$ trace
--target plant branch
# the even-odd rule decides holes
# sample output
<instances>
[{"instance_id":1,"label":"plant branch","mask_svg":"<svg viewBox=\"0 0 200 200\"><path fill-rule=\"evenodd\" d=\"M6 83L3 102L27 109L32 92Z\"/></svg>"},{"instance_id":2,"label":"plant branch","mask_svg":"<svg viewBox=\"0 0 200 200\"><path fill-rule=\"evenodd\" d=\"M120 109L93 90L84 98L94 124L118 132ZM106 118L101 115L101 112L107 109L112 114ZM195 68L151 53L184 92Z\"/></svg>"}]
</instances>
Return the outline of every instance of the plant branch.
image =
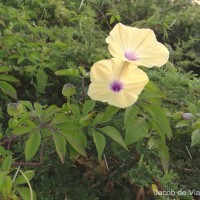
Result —
<instances>
[{"instance_id":1,"label":"plant branch","mask_svg":"<svg viewBox=\"0 0 200 200\"><path fill-rule=\"evenodd\" d=\"M44 159L44 152L47 144L52 138L53 137L48 137L43 144L40 151L40 162L16 162L12 164L15 166L39 166L43 165Z\"/></svg>"}]
</instances>

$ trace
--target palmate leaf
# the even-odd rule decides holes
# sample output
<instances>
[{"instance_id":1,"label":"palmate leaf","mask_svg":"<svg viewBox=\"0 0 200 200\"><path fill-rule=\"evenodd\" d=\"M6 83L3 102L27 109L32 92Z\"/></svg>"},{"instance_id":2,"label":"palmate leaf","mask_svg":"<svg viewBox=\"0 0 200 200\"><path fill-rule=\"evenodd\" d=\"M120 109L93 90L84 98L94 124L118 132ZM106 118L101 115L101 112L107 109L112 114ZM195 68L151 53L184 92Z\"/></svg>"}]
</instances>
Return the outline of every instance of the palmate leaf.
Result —
<instances>
[{"instance_id":1,"label":"palmate leaf","mask_svg":"<svg viewBox=\"0 0 200 200\"><path fill-rule=\"evenodd\" d=\"M39 147L41 143L41 135L39 130L36 130L35 132L31 134L25 144L25 157L26 161L28 161L32 159L38 150Z\"/></svg>"}]
</instances>

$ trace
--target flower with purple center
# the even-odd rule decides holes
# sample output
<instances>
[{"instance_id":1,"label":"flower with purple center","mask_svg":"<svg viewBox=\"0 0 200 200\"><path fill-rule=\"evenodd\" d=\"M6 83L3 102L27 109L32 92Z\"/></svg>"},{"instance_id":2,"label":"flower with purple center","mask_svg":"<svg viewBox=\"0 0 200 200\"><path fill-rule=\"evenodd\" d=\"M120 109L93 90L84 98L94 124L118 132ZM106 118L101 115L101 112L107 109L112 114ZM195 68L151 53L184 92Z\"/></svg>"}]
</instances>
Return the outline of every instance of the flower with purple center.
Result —
<instances>
[{"instance_id":1,"label":"flower with purple center","mask_svg":"<svg viewBox=\"0 0 200 200\"><path fill-rule=\"evenodd\" d=\"M110 85L111 89L115 92L121 92L119 91L123 88L123 84L119 81L113 81Z\"/></svg>"},{"instance_id":2,"label":"flower with purple center","mask_svg":"<svg viewBox=\"0 0 200 200\"><path fill-rule=\"evenodd\" d=\"M141 93L148 81L148 77L145 72L144 72L136 66L134 64L120 60L116 58L113 58L109 60L102 60L96 63L92 66L90 74L91 84L89 85L88 94L91 99L99 101L106 102L111 105L122 108L125 108L130 106L136 102L140 93Z\"/></svg>"},{"instance_id":3,"label":"flower with purple center","mask_svg":"<svg viewBox=\"0 0 200 200\"><path fill-rule=\"evenodd\" d=\"M168 60L169 56L169 52L168 50L164 45L157 41L156 37L154 33L151 29L140 29L133 27L126 26L120 23L119 23L115 25L115 26L108 37L106 39L107 44L108 42L108 47L109 51L113 57L118 58L118 59L130 62L138 66L144 66L150 68L154 66L160 67L165 64Z\"/></svg>"},{"instance_id":4,"label":"flower with purple center","mask_svg":"<svg viewBox=\"0 0 200 200\"><path fill-rule=\"evenodd\" d=\"M135 53L130 51L126 51L124 55L129 61L136 61L138 59Z\"/></svg>"}]
</instances>

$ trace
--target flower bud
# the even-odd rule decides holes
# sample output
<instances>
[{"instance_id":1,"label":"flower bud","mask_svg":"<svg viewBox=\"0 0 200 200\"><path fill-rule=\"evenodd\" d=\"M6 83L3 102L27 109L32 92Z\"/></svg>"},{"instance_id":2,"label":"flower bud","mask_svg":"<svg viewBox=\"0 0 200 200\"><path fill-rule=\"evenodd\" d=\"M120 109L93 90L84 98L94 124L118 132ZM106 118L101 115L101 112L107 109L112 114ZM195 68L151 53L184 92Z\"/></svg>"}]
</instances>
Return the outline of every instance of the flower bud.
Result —
<instances>
[{"instance_id":1,"label":"flower bud","mask_svg":"<svg viewBox=\"0 0 200 200\"><path fill-rule=\"evenodd\" d=\"M183 119L186 120L191 120L193 118L193 114L189 113L183 113L182 116Z\"/></svg>"},{"instance_id":2,"label":"flower bud","mask_svg":"<svg viewBox=\"0 0 200 200\"><path fill-rule=\"evenodd\" d=\"M172 117L172 118L176 120L181 119L182 119L183 112L177 112L173 114Z\"/></svg>"},{"instance_id":3,"label":"flower bud","mask_svg":"<svg viewBox=\"0 0 200 200\"><path fill-rule=\"evenodd\" d=\"M17 127L19 123L17 119L13 118L11 118L8 122L9 127L13 129Z\"/></svg>"},{"instance_id":4,"label":"flower bud","mask_svg":"<svg viewBox=\"0 0 200 200\"><path fill-rule=\"evenodd\" d=\"M72 96L75 92L75 87L72 85L68 83L66 83L63 87L62 92L63 96L67 97Z\"/></svg>"},{"instance_id":5,"label":"flower bud","mask_svg":"<svg viewBox=\"0 0 200 200\"><path fill-rule=\"evenodd\" d=\"M7 111L10 116L14 116L15 117L20 115L21 113L22 115L23 109L23 108L21 104L22 103L9 103L7 109Z\"/></svg>"}]
</instances>

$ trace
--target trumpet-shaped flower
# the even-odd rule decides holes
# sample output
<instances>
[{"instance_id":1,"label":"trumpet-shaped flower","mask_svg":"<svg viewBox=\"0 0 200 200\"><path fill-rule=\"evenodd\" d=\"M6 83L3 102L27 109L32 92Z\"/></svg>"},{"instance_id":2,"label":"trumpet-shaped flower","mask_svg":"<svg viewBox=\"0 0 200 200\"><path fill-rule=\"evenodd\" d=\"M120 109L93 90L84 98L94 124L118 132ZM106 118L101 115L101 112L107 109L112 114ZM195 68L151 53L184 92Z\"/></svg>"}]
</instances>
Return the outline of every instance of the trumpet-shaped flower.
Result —
<instances>
[{"instance_id":1,"label":"trumpet-shaped flower","mask_svg":"<svg viewBox=\"0 0 200 200\"><path fill-rule=\"evenodd\" d=\"M141 66L150 67L148 68L155 66L159 67L165 64L168 60L169 56L169 51L164 45L157 41L156 37L154 33L151 29L140 29L133 27L126 26L120 23L118 23L113 29L110 33L110 34L106 39L107 44L108 42L108 47L109 51L113 57L119 58L119 59L130 62L138 66L141 65Z\"/></svg>"},{"instance_id":2,"label":"trumpet-shaped flower","mask_svg":"<svg viewBox=\"0 0 200 200\"><path fill-rule=\"evenodd\" d=\"M93 100L97 100L99 101L106 102L111 105L122 108L128 107L136 102L138 98L138 96L144 88L148 81L148 77L145 72L144 72L136 66L134 64L120 60L116 58L113 58L109 60L103 60L96 63L92 66L90 74L91 83L89 87L88 94Z\"/></svg>"}]
</instances>

